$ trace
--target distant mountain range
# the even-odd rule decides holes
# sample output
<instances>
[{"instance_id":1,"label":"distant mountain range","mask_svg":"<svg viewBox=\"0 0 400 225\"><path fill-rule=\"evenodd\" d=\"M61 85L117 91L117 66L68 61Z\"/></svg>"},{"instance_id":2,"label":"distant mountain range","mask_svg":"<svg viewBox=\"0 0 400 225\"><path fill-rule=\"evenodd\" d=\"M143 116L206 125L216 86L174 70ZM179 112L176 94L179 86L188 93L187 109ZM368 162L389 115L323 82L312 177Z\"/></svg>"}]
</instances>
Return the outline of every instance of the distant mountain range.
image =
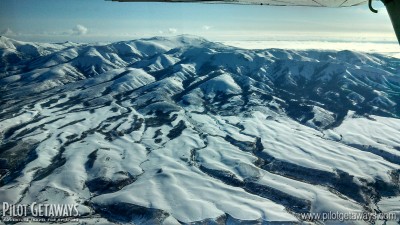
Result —
<instances>
[{"instance_id":1,"label":"distant mountain range","mask_svg":"<svg viewBox=\"0 0 400 225\"><path fill-rule=\"evenodd\" d=\"M81 221L93 224L124 223L148 224L302 224L301 213L345 212L394 212L400 214L400 60L383 55L346 51L321 51L317 50L297 51L277 49L246 50L228 46L192 36L159 37L106 44L81 44L68 42L56 44L21 42L0 36L0 199L13 203L76 203L81 214ZM347 224L369 224L364 221L352 221ZM331 220L310 223L334 224Z\"/></svg>"}]
</instances>

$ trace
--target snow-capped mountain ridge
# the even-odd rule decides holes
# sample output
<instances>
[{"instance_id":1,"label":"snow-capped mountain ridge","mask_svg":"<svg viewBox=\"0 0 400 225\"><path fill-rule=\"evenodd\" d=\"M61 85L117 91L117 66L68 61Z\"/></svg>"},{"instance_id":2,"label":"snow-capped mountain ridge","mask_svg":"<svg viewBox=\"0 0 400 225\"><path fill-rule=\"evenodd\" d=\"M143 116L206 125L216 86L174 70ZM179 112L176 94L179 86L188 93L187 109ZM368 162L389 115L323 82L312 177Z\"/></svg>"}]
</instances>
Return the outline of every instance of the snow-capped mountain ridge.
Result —
<instances>
[{"instance_id":1,"label":"snow-capped mountain ridge","mask_svg":"<svg viewBox=\"0 0 400 225\"><path fill-rule=\"evenodd\" d=\"M197 222L225 224L277 222L283 224L300 222L296 213L337 211L342 212L368 212L394 209L384 205L394 198L399 198L400 149L400 60L379 55L345 51L298 51L274 49L258 50L245 50L214 43L198 37L180 36L169 38L160 37L99 45L83 44L50 44L22 43L38 49L54 49L40 52L39 56L32 57L31 50L11 47L17 41L1 38L0 92L0 171L1 179L0 198L12 202L38 202L77 203L83 217L97 216L112 222L130 222L156 224L173 224ZM356 224L366 224L362 221L352 221Z\"/></svg>"}]
</instances>

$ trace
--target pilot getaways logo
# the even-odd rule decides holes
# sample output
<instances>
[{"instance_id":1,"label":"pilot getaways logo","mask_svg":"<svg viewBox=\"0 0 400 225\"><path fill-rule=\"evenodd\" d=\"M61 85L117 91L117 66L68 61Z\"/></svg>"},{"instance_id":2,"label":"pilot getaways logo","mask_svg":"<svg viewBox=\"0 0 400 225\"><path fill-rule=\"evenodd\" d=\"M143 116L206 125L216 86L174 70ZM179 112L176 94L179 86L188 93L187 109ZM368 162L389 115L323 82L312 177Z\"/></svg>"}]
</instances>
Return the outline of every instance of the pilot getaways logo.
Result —
<instances>
[{"instance_id":1,"label":"pilot getaways logo","mask_svg":"<svg viewBox=\"0 0 400 225\"><path fill-rule=\"evenodd\" d=\"M34 202L30 204L11 204L7 202L3 202L2 205L1 221L6 222L65 222L78 221L79 213L77 204L43 204Z\"/></svg>"}]
</instances>

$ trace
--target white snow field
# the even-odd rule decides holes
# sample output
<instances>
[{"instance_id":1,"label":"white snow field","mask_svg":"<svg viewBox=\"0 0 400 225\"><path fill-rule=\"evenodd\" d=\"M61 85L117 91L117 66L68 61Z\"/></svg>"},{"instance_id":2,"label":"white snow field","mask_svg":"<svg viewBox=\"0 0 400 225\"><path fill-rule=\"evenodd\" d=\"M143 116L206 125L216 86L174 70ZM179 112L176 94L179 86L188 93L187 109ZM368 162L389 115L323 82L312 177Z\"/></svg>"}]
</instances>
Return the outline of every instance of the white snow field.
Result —
<instances>
[{"instance_id":1,"label":"white snow field","mask_svg":"<svg viewBox=\"0 0 400 225\"><path fill-rule=\"evenodd\" d=\"M400 216L400 60L386 55L348 51L294 50L275 49L255 50L232 47L191 36L159 37L99 45L69 43L49 44L21 42L4 37L0 39L0 202L27 204L37 203L78 204L80 223L97 224L397 224ZM301 213L396 213L397 220L302 221Z\"/></svg>"}]
</instances>

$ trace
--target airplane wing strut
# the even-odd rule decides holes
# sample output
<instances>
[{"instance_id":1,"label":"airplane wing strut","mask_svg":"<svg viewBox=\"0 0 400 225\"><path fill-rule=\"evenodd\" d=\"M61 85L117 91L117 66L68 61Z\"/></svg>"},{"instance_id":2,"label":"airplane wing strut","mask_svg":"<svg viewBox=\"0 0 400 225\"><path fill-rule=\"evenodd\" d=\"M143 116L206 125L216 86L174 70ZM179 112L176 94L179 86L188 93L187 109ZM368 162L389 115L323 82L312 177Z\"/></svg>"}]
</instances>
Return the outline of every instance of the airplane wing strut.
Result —
<instances>
[{"instance_id":1,"label":"airplane wing strut","mask_svg":"<svg viewBox=\"0 0 400 225\"><path fill-rule=\"evenodd\" d=\"M400 45L400 0L382 0L382 1L386 7L387 10L391 20L398 40Z\"/></svg>"}]
</instances>

